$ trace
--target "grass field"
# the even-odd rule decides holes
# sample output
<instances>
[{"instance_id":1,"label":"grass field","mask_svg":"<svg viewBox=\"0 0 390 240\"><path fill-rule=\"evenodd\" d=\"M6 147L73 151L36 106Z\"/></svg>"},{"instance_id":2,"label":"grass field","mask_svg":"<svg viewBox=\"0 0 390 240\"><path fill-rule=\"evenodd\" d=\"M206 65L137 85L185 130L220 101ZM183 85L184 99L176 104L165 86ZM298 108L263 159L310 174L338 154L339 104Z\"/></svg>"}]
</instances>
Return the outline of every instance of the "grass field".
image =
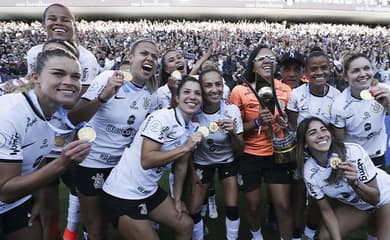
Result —
<instances>
[{"instance_id":1,"label":"grass field","mask_svg":"<svg viewBox=\"0 0 390 240\"><path fill-rule=\"evenodd\" d=\"M205 239L210 240L225 240L225 219L222 192L219 184L217 180L216 183L217 194L218 204L217 202L219 216L216 220L206 218L206 224L209 230L209 233ZM241 222L239 234L239 240L250 240L251 238L248 226L243 216L243 212L245 211L245 204L243 200L242 196L240 196L240 205L239 203L240 210ZM68 194L66 187L62 183L60 187L61 213L61 229L65 229L65 224L67 204ZM346 239L349 240L361 240L366 239L365 228L353 233ZM159 232L160 239L165 240L169 240L174 239L174 235L167 229L162 226ZM277 233L267 229L263 229L264 240L273 240L280 239ZM123 239L118 232L110 227L109 232L109 240L117 240ZM167 175L164 175L161 181L163 188L167 189ZM265 220L264 214L262 217L263 221ZM265 207L263 213L267 212L266 211ZM81 233L79 239L81 240Z\"/></svg>"}]
</instances>

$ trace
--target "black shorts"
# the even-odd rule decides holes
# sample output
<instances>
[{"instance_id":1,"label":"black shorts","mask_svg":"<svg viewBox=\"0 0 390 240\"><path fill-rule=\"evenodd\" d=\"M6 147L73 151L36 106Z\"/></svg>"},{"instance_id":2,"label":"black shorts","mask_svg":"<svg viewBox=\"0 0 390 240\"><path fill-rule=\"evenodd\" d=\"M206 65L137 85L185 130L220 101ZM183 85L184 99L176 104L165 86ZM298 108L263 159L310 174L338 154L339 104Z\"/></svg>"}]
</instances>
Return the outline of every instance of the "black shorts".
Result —
<instances>
[{"instance_id":1,"label":"black shorts","mask_svg":"<svg viewBox=\"0 0 390 240\"><path fill-rule=\"evenodd\" d=\"M219 181L231 176L236 176L238 171L238 164L237 160L232 162L228 163L220 163L209 165L204 165L194 164L196 173L203 184L211 184L213 181L214 174L216 170L218 171Z\"/></svg>"},{"instance_id":2,"label":"black shorts","mask_svg":"<svg viewBox=\"0 0 390 240\"><path fill-rule=\"evenodd\" d=\"M31 197L30 199L18 206L2 214L0 214L0 239L4 239L6 235L10 234L23 228L28 227L29 227L29 222L28 224L31 214L31 210L33 205L33 201Z\"/></svg>"},{"instance_id":3,"label":"black shorts","mask_svg":"<svg viewBox=\"0 0 390 240\"><path fill-rule=\"evenodd\" d=\"M91 168L79 166L75 166L75 182L77 190L81 193L86 196L97 196L101 194L102 192L102 188L105 181L108 176L113 168Z\"/></svg>"},{"instance_id":4,"label":"black shorts","mask_svg":"<svg viewBox=\"0 0 390 240\"><path fill-rule=\"evenodd\" d=\"M123 199L115 197L104 192L103 193L102 207L105 218L113 224L113 226L117 228L119 219L119 217L125 215L131 218L141 220L149 218L149 212L159 206L169 195L159 186L157 190L154 194L149 197L144 199L134 200Z\"/></svg>"},{"instance_id":5,"label":"black shorts","mask_svg":"<svg viewBox=\"0 0 390 240\"><path fill-rule=\"evenodd\" d=\"M289 184L293 183L293 173L294 163L278 164L274 163L273 156L257 156L245 153L239 158L239 167L237 179L239 186L240 190L244 192L250 192L254 190L259 187L262 182L273 184Z\"/></svg>"}]
</instances>

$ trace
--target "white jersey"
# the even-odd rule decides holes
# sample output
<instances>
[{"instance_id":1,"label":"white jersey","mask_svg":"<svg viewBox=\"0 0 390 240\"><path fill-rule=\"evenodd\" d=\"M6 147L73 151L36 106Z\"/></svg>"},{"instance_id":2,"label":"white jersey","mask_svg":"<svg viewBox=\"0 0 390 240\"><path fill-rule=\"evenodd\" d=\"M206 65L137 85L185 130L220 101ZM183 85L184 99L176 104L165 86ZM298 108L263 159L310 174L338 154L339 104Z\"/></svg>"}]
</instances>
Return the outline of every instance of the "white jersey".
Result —
<instances>
[{"instance_id":1,"label":"white jersey","mask_svg":"<svg viewBox=\"0 0 390 240\"><path fill-rule=\"evenodd\" d=\"M330 120L330 108L336 96L340 94L339 90L329 85L326 95L322 96L317 96L310 93L309 84L307 83L305 84L293 89L289 97L287 108L290 111L298 113L297 120L297 127L303 119L315 116L321 119L326 123L329 124Z\"/></svg>"},{"instance_id":2,"label":"white jersey","mask_svg":"<svg viewBox=\"0 0 390 240\"><path fill-rule=\"evenodd\" d=\"M345 143L346 149L346 161L353 163L358 168L358 180L363 183L367 183L376 178L380 195L380 200L377 206L374 206L362 200L352 187L347 182L343 176L337 183L329 184L326 180L330 175L332 168L329 166L325 168L318 165L312 157L308 158L304 166L304 179L309 195L318 200L322 200L325 196L353 206L361 210L367 210L390 203L390 175L375 166L362 146L354 143Z\"/></svg>"},{"instance_id":3,"label":"white jersey","mask_svg":"<svg viewBox=\"0 0 390 240\"><path fill-rule=\"evenodd\" d=\"M209 133L208 137L202 139L200 144L196 150L194 154L194 162L201 165L207 165L219 163L225 163L232 162L234 159L232 145L230 134L220 128L218 131ZM202 112L196 115L195 119L196 118L200 126L204 126L208 127L211 122L217 122L222 119L233 119L234 123L235 133L238 134L243 134L243 125L240 110L236 105L232 104L223 104L224 106L220 108L220 111L213 114L207 114ZM223 113L220 113L222 108Z\"/></svg>"},{"instance_id":4,"label":"white jersey","mask_svg":"<svg viewBox=\"0 0 390 240\"><path fill-rule=\"evenodd\" d=\"M147 198L156 192L158 188L158 182L167 168L167 166L163 166L145 170L141 165L141 155L143 138L146 138L161 144L160 151L169 151L184 145L186 143L189 136L194 129L193 125L186 126L179 110L175 109L162 109L151 113L142 124L130 148L126 148L118 165L114 167L102 188L107 193L118 198L134 200Z\"/></svg>"},{"instance_id":5,"label":"white jersey","mask_svg":"<svg viewBox=\"0 0 390 240\"><path fill-rule=\"evenodd\" d=\"M91 152L87 157L80 165L85 167L96 168L110 168L116 165L122 155L124 148L128 147L132 142L141 124L145 119L147 115L158 108L157 95L156 93L151 94L145 86L141 88L136 86L131 82L127 82L130 89L126 91L125 85L120 88L116 95L109 99L107 103L103 104L88 123L95 129L97 136L95 140L92 144ZM101 92L105 86L109 78L115 73L112 69L99 74L82 97L88 100L94 100Z\"/></svg>"},{"instance_id":6,"label":"white jersey","mask_svg":"<svg viewBox=\"0 0 390 240\"><path fill-rule=\"evenodd\" d=\"M34 171L39 166L40 162L46 154L50 152L54 145L54 131L50 129L45 121L41 117L42 115L36 113L36 108L31 100L28 101L25 94L19 93L15 94L7 94L0 97L2 115L0 113L0 163L17 163L21 164L21 175L25 175ZM0 214L8 211L18 206L29 199L32 195L28 195L10 204L7 204L0 201Z\"/></svg>"},{"instance_id":7,"label":"white jersey","mask_svg":"<svg viewBox=\"0 0 390 240\"><path fill-rule=\"evenodd\" d=\"M100 67L97 62L96 57L89 51L82 46L78 46L79 55L79 59L81 67L82 75L81 79L82 85L88 86L93 80L97 75ZM27 53L28 72L31 72L34 67L37 57L40 52L42 52L43 44L41 44L31 48Z\"/></svg>"},{"instance_id":8,"label":"white jersey","mask_svg":"<svg viewBox=\"0 0 390 240\"><path fill-rule=\"evenodd\" d=\"M167 84L166 84L162 86L157 90L157 92L160 105L161 104L160 108L169 108L171 104L172 95L170 90Z\"/></svg>"},{"instance_id":9,"label":"white jersey","mask_svg":"<svg viewBox=\"0 0 390 240\"><path fill-rule=\"evenodd\" d=\"M386 148L387 137L385 123L386 109L379 103L375 100L363 100L352 97L350 89L348 86L340 95L336 97L334 103L331 108L331 124L338 128L345 128L345 141L357 143L363 146L363 148L367 151L371 158L384 155Z\"/></svg>"}]
</instances>

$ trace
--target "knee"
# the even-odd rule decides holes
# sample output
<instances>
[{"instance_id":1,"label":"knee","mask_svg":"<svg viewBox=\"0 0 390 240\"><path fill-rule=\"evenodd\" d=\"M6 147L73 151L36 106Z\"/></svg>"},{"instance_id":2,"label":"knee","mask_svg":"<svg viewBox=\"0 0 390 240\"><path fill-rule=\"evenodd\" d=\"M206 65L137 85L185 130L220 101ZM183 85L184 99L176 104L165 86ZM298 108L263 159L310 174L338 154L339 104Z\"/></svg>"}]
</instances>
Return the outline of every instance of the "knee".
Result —
<instances>
[{"instance_id":1,"label":"knee","mask_svg":"<svg viewBox=\"0 0 390 240\"><path fill-rule=\"evenodd\" d=\"M331 240L329 233L324 227L322 227L319 233L319 240Z\"/></svg>"},{"instance_id":2,"label":"knee","mask_svg":"<svg viewBox=\"0 0 390 240\"><path fill-rule=\"evenodd\" d=\"M185 214L186 215L183 215L181 220L180 221L180 226L178 227L179 231L184 232L192 232L193 226L194 226L194 222L191 217Z\"/></svg>"},{"instance_id":3,"label":"knee","mask_svg":"<svg viewBox=\"0 0 390 240\"><path fill-rule=\"evenodd\" d=\"M287 213L289 212L291 207L289 201L285 201L277 200L278 201L274 201L273 204L276 211L278 211L282 213Z\"/></svg>"}]
</instances>

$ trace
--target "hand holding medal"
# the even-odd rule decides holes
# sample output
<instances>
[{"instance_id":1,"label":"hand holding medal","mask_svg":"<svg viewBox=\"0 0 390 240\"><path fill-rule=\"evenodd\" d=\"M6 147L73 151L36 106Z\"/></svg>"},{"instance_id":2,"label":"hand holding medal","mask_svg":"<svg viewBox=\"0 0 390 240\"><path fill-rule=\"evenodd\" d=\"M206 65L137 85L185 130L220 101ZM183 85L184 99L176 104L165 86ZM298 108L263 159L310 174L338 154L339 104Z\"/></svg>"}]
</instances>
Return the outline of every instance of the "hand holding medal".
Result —
<instances>
[{"instance_id":1,"label":"hand holding medal","mask_svg":"<svg viewBox=\"0 0 390 240\"><path fill-rule=\"evenodd\" d=\"M200 132L201 133L203 137L207 137L209 134L209 129L207 127L203 126L202 126L198 128L198 132Z\"/></svg>"},{"instance_id":2,"label":"hand holding medal","mask_svg":"<svg viewBox=\"0 0 390 240\"><path fill-rule=\"evenodd\" d=\"M364 100L369 100L374 99L374 98L370 90L371 89L364 89L366 90L362 90L360 93L360 97Z\"/></svg>"},{"instance_id":3,"label":"hand holding medal","mask_svg":"<svg viewBox=\"0 0 390 240\"><path fill-rule=\"evenodd\" d=\"M132 81L133 79L133 77L131 73L129 72L122 71L122 73L124 77L124 81Z\"/></svg>"},{"instance_id":4,"label":"hand holding medal","mask_svg":"<svg viewBox=\"0 0 390 240\"><path fill-rule=\"evenodd\" d=\"M181 71L176 70L171 73L171 77L175 78L177 80L182 80L182 76L180 72Z\"/></svg>"}]
</instances>

